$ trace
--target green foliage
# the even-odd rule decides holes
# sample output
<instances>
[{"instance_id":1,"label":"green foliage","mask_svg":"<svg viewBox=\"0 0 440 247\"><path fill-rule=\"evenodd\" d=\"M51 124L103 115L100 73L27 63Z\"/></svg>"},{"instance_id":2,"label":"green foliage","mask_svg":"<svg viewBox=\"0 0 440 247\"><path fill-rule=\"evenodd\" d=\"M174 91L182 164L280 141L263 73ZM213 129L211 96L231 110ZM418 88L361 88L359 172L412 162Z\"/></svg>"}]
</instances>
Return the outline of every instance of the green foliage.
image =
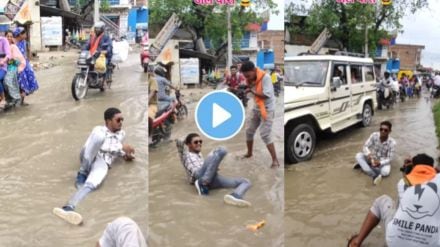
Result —
<instances>
[{"instance_id":1,"label":"green foliage","mask_svg":"<svg viewBox=\"0 0 440 247\"><path fill-rule=\"evenodd\" d=\"M338 3L334 0L315 0L307 12L303 4L291 4L286 7L286 13L291 19L298 15L308 15L306 23L305 29L300 29L290 26L289 31L293 34L303 33L316 36L327 26L332 35L333 39L339 40L348 51L357 52L362 52L365 41L365 29L368 28L368 44L370 51L374 51L380 39L389 37L386 30L397 30L403 28L400 21L405 14L413 13L420 9L428 6L428 0L407 0L393 1L392 5L388 6L381 5L381 1L376 1L376 4L362 4L357 2L350 4L342 4Z\"/></svg>"},{"instance_id":2,"label":"green foliage","mask_svg":"<svg viewBox=\"0 0 440 247\"><path fill-rule=\"evenodd\" d=\"M196 31L198 37L210 38L214 48L218 48L221 44L227 40L227 7L216 4L206 6L193 4L192 0L149 0L150 16L149 20L151 26L162 27L173 13L176 13L182 21L182 27L189 27ZM256 22L261 23L262 19L255 14L263 10L276 8L276 4L271 0L258 0L252 3L254 7L241 10L237 0L235 5L231 7L231 17L232 35L234 41L243 38L244 28L248 23ZM240 45L234 44L237 50Z\"/></svg>"},{"instance_id":3,"label":"green foliage","mask_svg":"<svg viewBox=\"0 0 440 247\"><path fill-rule=\"evenodd\" d=\"M440 140L440 101L437 101L434 106L433 109L434 118L436 129L436 134L438 139Z\"/></svg>"},{"instance_id":4,"label":"green foliage","mask_svg":"<svg viewBox=\"0 0 440 247\"><path fill-rule=\"evenodd\" d=\"M110 10L110 4L108 0L101 0L100 10L106 12ZM94 0L96 1L98 0Z\"/></svg>"}]
</instances>

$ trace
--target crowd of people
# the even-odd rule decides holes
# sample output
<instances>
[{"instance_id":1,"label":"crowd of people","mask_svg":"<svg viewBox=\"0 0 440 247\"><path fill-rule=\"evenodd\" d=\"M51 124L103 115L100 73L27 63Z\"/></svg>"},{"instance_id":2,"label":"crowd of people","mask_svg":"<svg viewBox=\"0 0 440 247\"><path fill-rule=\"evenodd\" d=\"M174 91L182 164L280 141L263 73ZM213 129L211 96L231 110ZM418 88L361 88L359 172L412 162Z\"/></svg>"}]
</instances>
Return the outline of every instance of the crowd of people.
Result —
<instances>
[{"instance_id":1,"label":"crowd of people","mask_svg":"<svg viewBox=\"0 0 440 247\"><path fill-rule=\"evenodd\" d=\"M3 36L0 36L0 108L6 110L13 106L17 105L19 103L22 105L27 105L24 98L39 89L39 85L34 72L27 56L27 43L26 41L27 37L26 30L22 27L17 27L16 29L7 31Z\"/></svg>"}]
</instances>

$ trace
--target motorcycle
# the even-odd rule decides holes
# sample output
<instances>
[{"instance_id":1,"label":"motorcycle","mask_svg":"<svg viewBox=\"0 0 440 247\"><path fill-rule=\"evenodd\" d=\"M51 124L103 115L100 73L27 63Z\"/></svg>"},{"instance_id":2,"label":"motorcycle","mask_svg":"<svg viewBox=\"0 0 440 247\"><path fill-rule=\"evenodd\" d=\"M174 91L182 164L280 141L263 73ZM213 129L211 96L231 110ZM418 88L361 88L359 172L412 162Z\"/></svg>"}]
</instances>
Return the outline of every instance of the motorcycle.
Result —
<instances>
[{"instance_id":1,"label":"motorcycle","mask_svg":"<svg viewBox=\"0 0 440 247\"><path fill-rule=\"evenodd\" d=\"M172 126L175 122L176 118L175 111L177 104L177 100L170 105L158 111L155 118L152 122L152 125L148 127L152 129L152 133L150 147L155 147L163 140L167 140L171 136Z\"/></svg>"},{"instance_id":2,"label":"motorcycle","mask_svg":"<svg viewBox=\"0 0 440 247\"><path fill-rule=\"evenodd\" d=\"M99 71L95 69L95 64L98 57L96 56L92 56L89 51L81 51L80 56L77 62L77 68L80 70L75 75L72 81L71 88L72 95L75 100L79 100L85 97L89 88L96 89L100 89L101 92L105 91L105 83L110 88L113 69L113 65L110 63L105 70L109 70L109 78L106 78L106 71ZM101 52L100 56L105 55L105 52Z\"/></svg>"},{"instance_id":3,"label":"motorcycle","mask_svg":"<svg viewBox=\"0 0 440 247\"><path fill-rule=\"evenodd\" d=\"M235 95L240 99L242 103L245 108L247 107L248 100L249 100L246 93L247 85L241 84L240 84L237 89L229 88L228 87L228 91L229 91Z\"/></svg>"},{"instance_id":4,"label":"motorcycle","mask_svg":"<svg viewBox=\"0 0 440 247\"><path fill-rule=\"evenodd\" d=\"M171 104L163 106L159 100L159 110L156 114L156 118L152 122L151 129L152 127L152 135L151 140L150 147L156 147L162 140L166 140L170 137L172 129L172 125L178 120L182 120L188 116L188 111L186 106L181 100L182 95L181 95L179 90L175 91L176 100L171 103ZM167 92L169 94L169 88Z\"/></svg>"},{"instance_id":5,"label":"motorcycle","mask_svg":"<svg viewBox=\"0 0 440 247\"><path fill-rule=\"evenodd\" d=\"M378 109L381 110L384 105L388 110L394 103L395 99L394 100L394 95L392 91L391 87L387 87L381 84L377 89L378 105Z\"/></svg>"},{"instance_id":6,"label":"motorcycle","mask_svg":"<svg viewBox=\"0 0 440 247\"><path fill-rule=\"evenodd\" d=\"M439 98L440 96L440 86L438 86L434 84L432 87L431 92L431 97L434 98Z\"/></svg>"},{"instance_id":7,"label":"motorcycle","mask_svg":"<svg viewBox=\"0 0 440 247\"><path fill-rule=\"evenodd\" d=\"M78 40L74 38L70 38L66 43L64 46L64 52L68 51L69 49L70 51L70 48L82 49L82 45L81 44Z\"/></svg>"},{"instance_id":8,"label":"motorcycle","mask_svg":"<svg viewBox=\"0 0 440 247\"><path fill-rule=\"evenodd\" d=\"M143 67L144 73L147 73L148 71L148 66L150 58L149 57L149 45L147 43L143 43L142 46L142 50L140 54L140 58L141 66Z\"/></svg>"}]
</instances>

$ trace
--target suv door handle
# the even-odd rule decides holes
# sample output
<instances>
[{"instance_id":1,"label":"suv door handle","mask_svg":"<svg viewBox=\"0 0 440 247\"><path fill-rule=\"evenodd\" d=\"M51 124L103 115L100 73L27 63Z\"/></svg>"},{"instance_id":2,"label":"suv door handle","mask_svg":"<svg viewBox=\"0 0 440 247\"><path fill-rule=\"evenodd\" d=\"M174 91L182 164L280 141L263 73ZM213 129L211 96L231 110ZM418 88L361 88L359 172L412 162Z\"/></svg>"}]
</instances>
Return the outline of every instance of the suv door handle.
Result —
<instances>
[{"instance_id":1,"label":"suv door handle","mask_svg":"<svg viewBox=\"0 0 440 247\"><path fill-rule=\"evenodd\" d=\"M349 90L349 87L346 87L345 90Z\"/></svg>"}]
</instances>

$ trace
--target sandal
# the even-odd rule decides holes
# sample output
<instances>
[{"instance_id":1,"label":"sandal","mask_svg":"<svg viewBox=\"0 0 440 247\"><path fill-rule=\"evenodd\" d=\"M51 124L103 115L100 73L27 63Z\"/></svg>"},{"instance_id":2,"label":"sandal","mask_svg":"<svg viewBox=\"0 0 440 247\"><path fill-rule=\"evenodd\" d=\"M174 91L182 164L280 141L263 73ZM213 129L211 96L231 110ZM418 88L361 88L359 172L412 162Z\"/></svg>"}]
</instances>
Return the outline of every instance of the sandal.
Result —
<instances>
[{"instance_id":1,"label":"sandal","mask_svg":"<svg viewBox=\"0 0 440 247\"><path fill-rule=\"evenodd\" d=\"M347 243L347 247L350 247L351 243L355 237L356 238L358 235L359 234L355 234L353 235L349 238Z\"/></svg>"}]
</instances>

